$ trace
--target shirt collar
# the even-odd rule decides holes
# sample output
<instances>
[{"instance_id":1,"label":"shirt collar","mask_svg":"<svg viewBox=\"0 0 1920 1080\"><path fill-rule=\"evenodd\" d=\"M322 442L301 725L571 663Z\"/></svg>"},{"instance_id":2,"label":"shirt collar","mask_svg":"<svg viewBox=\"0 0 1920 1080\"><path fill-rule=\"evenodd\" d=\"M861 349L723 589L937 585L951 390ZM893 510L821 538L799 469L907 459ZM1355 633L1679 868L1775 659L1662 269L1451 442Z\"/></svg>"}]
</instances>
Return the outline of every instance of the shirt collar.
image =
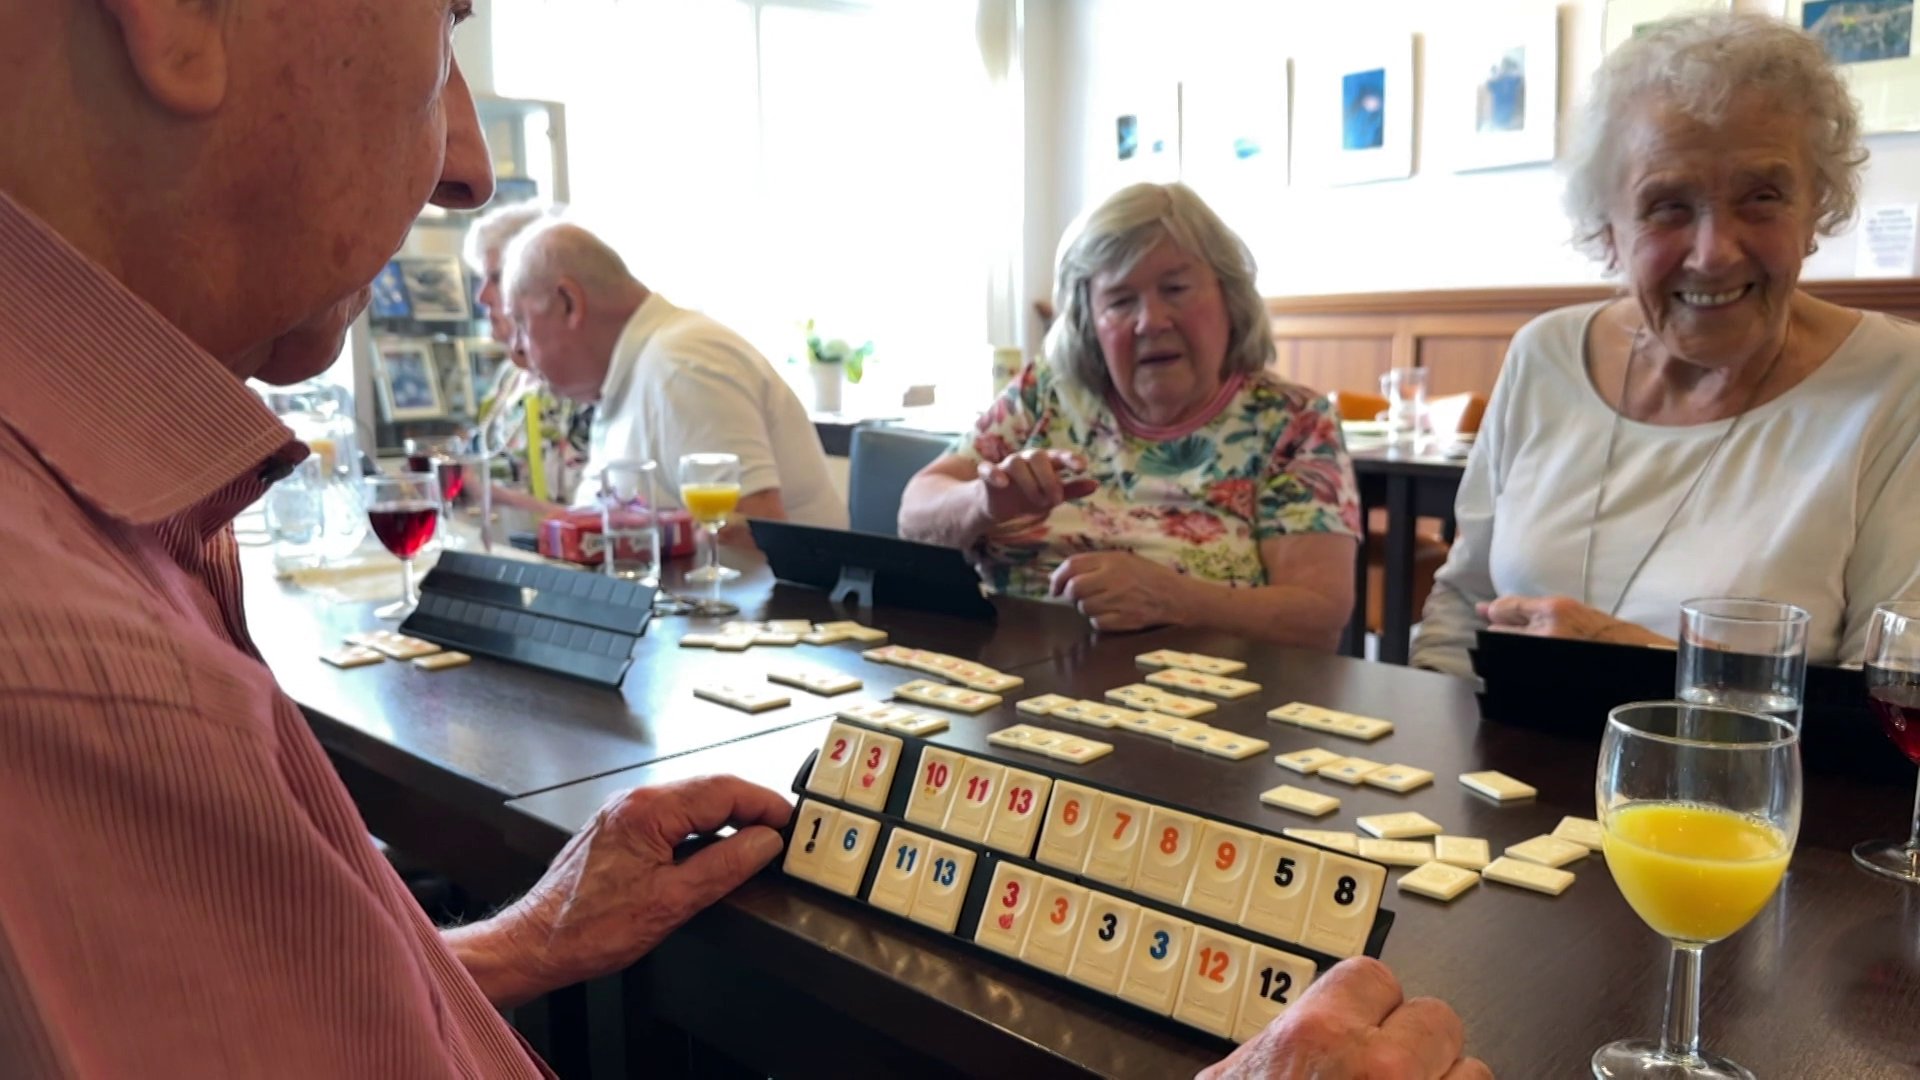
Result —
<instances>
[{"instance_id":1,"label":"shirt collar","mask_svg":"<svg viewBox=\"0 0 1920 1080\"><path fill-rule=\"evenodd\" d=\"M656 292L652 292L636 309L622 330L601 389L597 413L619 408L639 355L644 351L651 339L679 309Z\"/></svg>"},{"instance_id":2,"label":"shirt collar","mask_svg":"<svg viewBox=\"0 0 1920 1080\"><path fill-rule=\"evenodd\" d=\"M245 479L264 487L283 476L309 452L240 379L59 234L0 190L0 353L0 421L13 429L68 486L107 515L139 526L174 517Z\"/></svg>"}]
</instances>

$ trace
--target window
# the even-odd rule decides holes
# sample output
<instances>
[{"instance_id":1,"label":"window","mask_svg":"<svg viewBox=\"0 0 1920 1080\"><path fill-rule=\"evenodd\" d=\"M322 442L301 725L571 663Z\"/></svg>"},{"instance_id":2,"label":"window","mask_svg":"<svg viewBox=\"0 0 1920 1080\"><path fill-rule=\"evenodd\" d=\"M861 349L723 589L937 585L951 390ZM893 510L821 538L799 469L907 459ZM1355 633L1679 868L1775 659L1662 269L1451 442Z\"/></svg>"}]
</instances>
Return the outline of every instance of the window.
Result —
<instances>
[{"instance_id":1,"label":"window","mask_svg":"<svg viewBox=\"0 0 1920 1080\"><path fill-rule=\"evenodd\" d=\"M639 278L677 303L703 309L744 334L801 387L805 373L783 363L803 350L799 325L812 317L824 336L876 342L869 387L850 390L849 407L891 408L907 384L936 383L942 401L978 405L987 385L987 80L974 33L974 0L895 0L867 5L761 0L499 0L493 16L496 86L504 96L557 99L567 106L567 151L574 208L625 256Z\"/></svg>"}]
</instances>

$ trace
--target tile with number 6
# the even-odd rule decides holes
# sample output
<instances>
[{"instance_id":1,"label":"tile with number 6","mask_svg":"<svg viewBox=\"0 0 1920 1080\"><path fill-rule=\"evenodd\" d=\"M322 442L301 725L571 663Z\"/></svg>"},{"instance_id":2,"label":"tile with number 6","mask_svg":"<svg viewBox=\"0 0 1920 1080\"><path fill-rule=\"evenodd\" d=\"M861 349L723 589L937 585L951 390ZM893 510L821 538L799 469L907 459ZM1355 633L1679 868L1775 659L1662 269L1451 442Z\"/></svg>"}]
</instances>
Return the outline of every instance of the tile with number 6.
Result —
<instances>
[{"instance_id":1,"label":"tile with number 6","mask_svg":"<svg viewBox=\"0 0 1920 1080\"><path fill-rule=\"evenodd\" d=\"M824 844L824 856L819 866L818 884L847 896L856 895L863 881L881 825L874 819L843 810L834 824L829 843Z\"/></svg>"},{"instance_id":2,"label":"tile with number 6","mask_svg":"<svg viewBox=\"0 0 1920 1080\"><path fill-rule=\"evenodd\" d=\"M1302 944L1340 958L1361 954L1371 931L1381 899L1386 876L1385 866L1326 851L1322 856L1320 869L1307 919L1307 925Z\"/></svg>"},{"instance_id":3,"label":"tile with number 6","mask_svg":"<svg viewBox=\"0 0 1920 1080\"><path fill-rule=\"evenodd\" d=\"M1194 925L1189 921L1149 908L1143 908L1129 951L1128 965L1123 975L1119 992L1121 998L1164 1016L1172 1012L1186 967Z\"/></svg>"},{"instance_id":4,"label":"tile with number 6","mask_svg":"<svg viewBox=\"0 0 1920 1080\"><path fill-rule=\"evenodd\" d=\"M807 791L829 798L841 798L845 793L848 776L857 757L857 751L863 734L862 729L840 722L829 724L825 740L805 786Z\"/></svg>"},{"instance_id":5,"label":"tile with number 6","mask_svg":"<svg viewBox=\"0 0 1920 1080\"><path fill-rule=\"evenodd\" d=\"M1110 994L1117 994L1127 961L1129 946L1141 914L1139 904L1096 892L1090 896L1074 955L1067 972L1070 979Z\"/></svg>"},{"instance_id":6,"label":"tile with number 6","mask_svg":"<svg viewBox=\"0 0 1920 1080\"><path fill-rule=\"evenodd\" d=\"M1008 861L1000 861L996 866L974 936L975 943L1006 955L1018 957L1026 939L1038 901L1041 874Z\"/></svg>"},{"instance_id":7,"label":"tile with number 6","mask_svg":"<svg viewBox=\"0 0 1920 1080\"><path fill-rule=\"evenodd\" d=\"M845 801L859 807L878 811L884 809L903 745L901 737L874 731L864 733L846 786Z\"/></svg>"},{"instance_id":8,"label":"tile with number 6","mask_svg":"<svg viewBox=\"0 0 1920 1080\"><path fill-rule=\"evenodd\" d=\"M934 840L929 845L926 855L925 875L919 884L908 918L950 934L955 929L970 880L976 856L972 849Z\"/></svg>"},{"instance_id":9,"label":"tile with number 6","mask_svg":"<svg viewBox=\"0 0 1920 1080\"><path fill-rule=\"evenodd\" d=\"M1249 1040L1280 1015L1304 993L1317 974L1316 964L1310 958L1285 952L1255 943L1252 949L1245 986L1232 1036L1237 1041Z\"/></svg>"},{"instance_id":10,"label":"tile with number 6","mask_svg":"<svg viewBox=\"0 0 1920 1080\"><path fill-rule=\"evenodd\" d=\"M1097 808L1098 794L1094 789L1059 780L1054 784L1035 857L1036 861L1077 874L1084 865L1092 836L1093 811Z\"/></svg>"},{"instance_id":11,"label":"tile with number 6","mask_svg":"<svg viewBox=\"0 0 1920 1080\"><path fill-rule=\"evenodd\" d=\"M1174 1018L1223 1037L1230 1036L1234 1029L1250 958L1250 942L1204 927L1197 927L1174 1013Z\"/></svg>"},{"instance_id":12,"label":"tile with number 6","mask_svg":"<svg viewBox=\"0 0 1920 1080\"><path fill-rule=\"evenodd\" d=\"M1028 963L1052 973L1064 976L1071 961L1083 915L1088 906L1089 889L1053 878L1043 878L1027 938L1020 955Z\"/></svg>"},{"instance_id":13,"label":"tile with number 6","mask_svg":"<svg viewBox=\"0 0 1920 1080\"><path fill-rule=\"evenodd\" d=\"M921 879L924 875L927 852L932 840L925 836L897 826L891 831L881 852L881 862L868 896L868 904L905 918L909 914Z\"/></svg>"},{"instance_id":14,"label":"tile with number 6","mask_svg":"<svg viewBox=\"0 0 1920 1080\"><path fill-rule=\"evenodd\" d=\"M1053 783L1047 776L1016 769L1009 769L1003 782L1000 795L996 800L986 837L987 846L1025 858L1031 854L1039 825L1044 816L1047 797Z\"/></svg>"},{"instance_id":15,"label":"tile with number 6","mask_svg":"<svg viewBox=\"0 0 1920 1080\"><path fill-rule=\"evenodd\" d=\"M942 830L952 835L976 842L984 841L998 797L1004 785L1006 767L983 759L967 757L963 759L958 785Z\"/></svg>"}]
</instances>

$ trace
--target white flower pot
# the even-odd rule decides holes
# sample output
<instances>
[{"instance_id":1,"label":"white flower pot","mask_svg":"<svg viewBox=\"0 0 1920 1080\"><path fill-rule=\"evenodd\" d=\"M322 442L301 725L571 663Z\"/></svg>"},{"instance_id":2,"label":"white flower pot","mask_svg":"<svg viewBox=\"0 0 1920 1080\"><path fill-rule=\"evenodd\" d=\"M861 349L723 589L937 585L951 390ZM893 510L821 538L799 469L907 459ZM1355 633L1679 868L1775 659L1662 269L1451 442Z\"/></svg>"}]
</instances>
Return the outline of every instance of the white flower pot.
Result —
<instances>
[{"instance_id":1,"label":"white flower pot","mask_svg":"<svg viewBox=\"0 0 1920 1080\"><path fill-rule=\"evenodd\" d=\"M809 368L814 384L814 406L816 411L826 413L838 413L842 407L842 391L845 383L843 366L837 364L812 363Z\"/></svg>"}]
</instances>

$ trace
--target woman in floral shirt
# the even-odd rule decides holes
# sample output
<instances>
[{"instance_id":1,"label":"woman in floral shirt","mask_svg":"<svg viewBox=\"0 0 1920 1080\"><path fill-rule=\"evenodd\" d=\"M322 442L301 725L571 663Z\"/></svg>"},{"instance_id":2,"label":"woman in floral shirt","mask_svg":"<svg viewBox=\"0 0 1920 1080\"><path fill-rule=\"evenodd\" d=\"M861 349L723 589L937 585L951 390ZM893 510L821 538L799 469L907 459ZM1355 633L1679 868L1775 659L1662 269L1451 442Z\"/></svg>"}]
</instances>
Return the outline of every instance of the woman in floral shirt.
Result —
<instances>
[{"instance_id":1,"label":"woman in floral shirt","mask_svg":"<svg viewBox=\"0 0 1920 1080\"><path fill-rule=\"evenodd\" d=\"M1250 252L1210 209L1185 186L1140 184L1116 193L1077 225L1061 255L1056 288L1058 318L1047 336L1044 359L1029 366L954 449L917 475L902 498L901 531L907 537L972 549L991 584L1010 595L1061 598L1076 604L1103 631L1167 624L1206 627L1262 639L1333 648L1348 618L1360 525L1355 482L1335 413L1324 399L1269 372L1275 354Z\"/></svg>"}]
</instances>

